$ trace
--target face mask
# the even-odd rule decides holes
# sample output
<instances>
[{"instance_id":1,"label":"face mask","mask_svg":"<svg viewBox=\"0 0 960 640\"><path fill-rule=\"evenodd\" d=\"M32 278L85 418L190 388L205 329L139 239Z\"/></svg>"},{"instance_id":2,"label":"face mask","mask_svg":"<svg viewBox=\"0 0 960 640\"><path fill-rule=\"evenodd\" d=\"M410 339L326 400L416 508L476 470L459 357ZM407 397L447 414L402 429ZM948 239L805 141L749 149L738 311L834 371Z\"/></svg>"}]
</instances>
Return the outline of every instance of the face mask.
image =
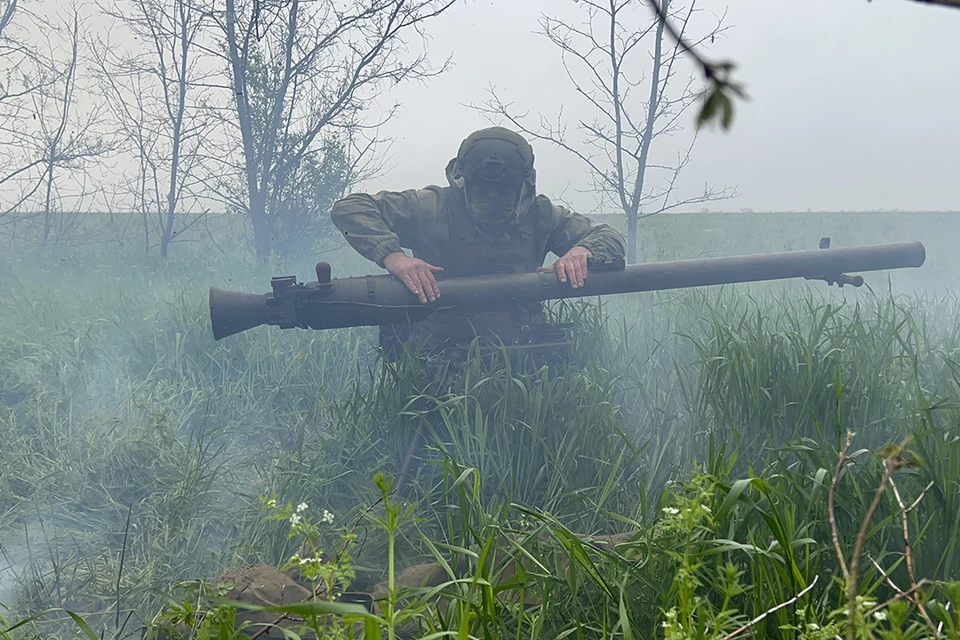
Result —
<instances>
[{"instance_id":1,"label":"face mask","mask_svg":"<svg viewBox=\"0 0 960 640\"><path fill-rule=\"evenodd\" d=\"M471 212L476 220L481 223L489 225L495 225L502 224L510 220L514 216L515 208L513 204L508 205L499 203L487 203L483 204L471 203L470 208Z\"/></svg>"},{"instance_id":2,"label":"face mask","mask_svg":"<svg viewBox=\"0 0 960 640\"><path fill-rule=\"evenodd\" d=\"M497 226L508 222L516 215L517 199L517 189L508 189L497 194L492 198L486 197L479 189L469 189L467 203L471 213L476 222L484 225Z\"/></svg>"}]
</instances>

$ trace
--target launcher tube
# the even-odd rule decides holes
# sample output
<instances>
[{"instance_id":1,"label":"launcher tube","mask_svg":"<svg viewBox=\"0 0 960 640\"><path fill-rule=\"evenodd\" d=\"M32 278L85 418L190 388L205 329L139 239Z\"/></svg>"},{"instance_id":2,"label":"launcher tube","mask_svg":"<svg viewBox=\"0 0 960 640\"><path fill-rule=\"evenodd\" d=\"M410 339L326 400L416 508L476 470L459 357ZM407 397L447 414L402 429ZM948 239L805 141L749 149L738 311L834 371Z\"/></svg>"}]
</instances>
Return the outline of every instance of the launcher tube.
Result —
<instances>
[{"instance_id":1,"label":"launcher tube","mask_svg":"<svg viewBox=\"0 0 960 640\"><path fill-rule=\"evenodd\" d=\"M211 288L211 314L217 339L260 324L318 329L389 324L420 320L441 309L467 313L505 308L518 304L550 300L797 278L822 279L829 283L844 282L845 273L921 267L925 259L925 249L919 241L889 244L775 253L630 265L621 270L591 272L582 288L574 289L567 283L560 283L553 271L438 279L442 297L432 303L423 304L401 283L389 275L333 279L328 283L314 282L295 286L287 292L261 295L239 294ZM245 318L230 318L231 312L241 308Z\"/></svg>"}]
</instances>

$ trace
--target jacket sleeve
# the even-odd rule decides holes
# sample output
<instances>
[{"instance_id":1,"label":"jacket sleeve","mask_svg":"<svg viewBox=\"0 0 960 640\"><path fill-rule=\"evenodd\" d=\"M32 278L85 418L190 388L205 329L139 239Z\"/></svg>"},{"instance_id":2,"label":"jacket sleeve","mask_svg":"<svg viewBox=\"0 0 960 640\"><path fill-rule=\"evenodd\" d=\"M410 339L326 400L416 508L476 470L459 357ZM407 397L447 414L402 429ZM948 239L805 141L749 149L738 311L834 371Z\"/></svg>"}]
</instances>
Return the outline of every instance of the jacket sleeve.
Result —
<instances>
[{"instance_id":1,"label":"jacket sleeve","mask_svg":"<svg viewBox=\"0 0 960 640\"><path fill-rule=\"evenodd\" d=\"M550 203L548 218L552 228L548 236L547 249L558 256L562 256L575 246L582 246L588 249L597 259L606 260L623 257L626 252L625 242L620 233L607 224L596 222L563 206Z\"/></svg>"},{"instance_id":2,"label":"jacket sleeve","mask_svg":"<svg viewBox=\"0 0 960 640\"><path fill-rule=\"evenodd\" d=\"M427 221L439 217L442 206L440 189L427 187L419 190L407 190L400 192L382 191L375 194L352 194L336 202L331 209L331 218L346 240L359 253L383 268L383 259L390 253L400 251L402 247L414 249Z\"/></svg>"}]
</instances>

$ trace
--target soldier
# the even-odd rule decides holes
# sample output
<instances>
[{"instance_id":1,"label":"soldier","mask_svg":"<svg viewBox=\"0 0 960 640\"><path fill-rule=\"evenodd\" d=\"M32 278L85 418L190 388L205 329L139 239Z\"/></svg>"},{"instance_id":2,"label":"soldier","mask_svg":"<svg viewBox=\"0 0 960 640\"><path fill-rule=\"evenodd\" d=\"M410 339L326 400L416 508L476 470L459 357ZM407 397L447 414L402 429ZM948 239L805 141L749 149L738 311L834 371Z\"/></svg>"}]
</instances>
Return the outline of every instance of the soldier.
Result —
<instances>
[{"instance_id":1,"label":"soldier","mask_svg":"<svg viewBox=\"0 0 960 640\"><path fill-rule=\"evenodd\" d=\"M446 166L447 187L434 186L397 192L381 191L375 195L351 194L332 207L331 218L353 248L403 282L424 304L442 299L442 277L540 271L549 251L561 257L546 269L554 271L561 282L569 282L571 287L580 288L588 276L588 260L612 261L625 255L624 238L608 225L597 223L535 193L534 150L519 134L499 126L475 131L461 143L457 155ZM540 304L523 306L511 311L465 315L439 312L413 326L381 327L380 342L387 354L395 359L404 344L416 342L431 353L470 343L476 336L507 345L536 344L557 336L544 322ZM412 258L402 248L413 250Z\"/></svg>"}]
</instances>

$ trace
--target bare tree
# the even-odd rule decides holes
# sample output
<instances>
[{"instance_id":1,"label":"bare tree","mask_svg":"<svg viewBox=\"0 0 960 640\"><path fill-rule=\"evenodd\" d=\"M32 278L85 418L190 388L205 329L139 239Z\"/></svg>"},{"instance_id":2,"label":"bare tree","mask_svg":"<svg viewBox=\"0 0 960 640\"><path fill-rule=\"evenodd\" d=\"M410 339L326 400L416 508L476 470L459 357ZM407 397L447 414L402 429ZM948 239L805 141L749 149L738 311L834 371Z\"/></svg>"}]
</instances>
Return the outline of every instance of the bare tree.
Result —
<instances>
[{"instance_id":1,"label":"bare tree","mask_svg":"<svg viewBox=\"0 0 960 640\"><path fill-rule=\"evenodd\" d=\"M705 186L702 191L686 197L677 197L678 178L690 161L696 134L672 162L654 162L652 153L656 141L682 132L681 117L701 96L693 87L693 78L680 78L680 46L665 41L663 20L651 20L644 0L581 0L576 3L584 15L581 23L573 24L547 16L540 18L541 33L561 51L562 64L575 93L582 99L591 116L577 119L572 136L562 110L554 121L541 115L535 124L528 124L529 116L517 112L491 89L491 99L476 108L494 121L505 120L532 138L553 143L581 160L591 175L592 191L598 195L601 206L612 204L627 217L628 261L636 262L638 220L679 207L734 197L736 189ZM683 34L697 10L695 0L682 9L666 9L672 18L679 17ZM714 27L696 41L698 45L725 32L721 16ZM635 19L640 12L644 16L638 29Z\"/></svg>"},{"instance_id":2,"label":"bare tree","mask_svg":"<svg viewBox=\"0 0 960 640\"><path fill-rule=\"evenodd\" d=\"M124 51L107 40L100 40L95 48L94 60L103 89L128 151L136 156L135 173L130 177L128 190L136 209L142 217L145 249L149 252L154 234L159 242L159 254L165 258L174 239L199 220L200 208L197 186L201 184L202 149L207 136L213 134L214 122L205 99L212 69L204 41L207 13L189 0L119 0L101 7L102 13L126 28L140 45L135 51Z\"/></svg>"},{"instance_id":3,"label":"bare tree","mask_svg":"<svg viewBox=\"0 0 960 640\"><path fill-rule=\"evenodd\" d=\"M322 161L330 143L349 144L375 123L366 122L364 112L384 87L414 78L422 80L445 70L446 64L437 69L431 68L424 53L408 55L407 37L423 37L423 23L449 9L457 0L243 0L225 0L225 12L215 14L222 30L234 105L225 121L233 127L239 143L239 161L233 165L233 176L244 185L240 193L230 193L228 184L218 187L233 209L245 212L252 226L255 255L265 262L275 249L275 240L283 211L290 211L290 185L304 174L304 162Z\"/></svg>"},{"instance_id":4,"label":"bare tree","mask_svg":"<svg viewBox=\"0 0 960 640\"><path fill-rule=\"evenodd\" d=\"M56 23L50 23L24 10L16 0L8 0L0 9L0 67L3 79L0 83L0 131L3 135L5 152L0 159L0 192L4 203L0 217L16 212L29 218L27 226L36 231L36 238L42 246L61 239L79 221L74 217L62 215L66 206L75 209L82 206L95 189L88 188L90 167L98 164L111 149L110 139L99 130L103 121L96 105L79 104L80 46L83 24L78 10L75 6Z\"/></svg>"},{"instance_id":5,"label":"bare tree","mask_svg":"<svg viewBox=\"0 0 960 640\"><path fill-rule=\"evenodd\" d=\"M70 221L62 217L64 212L60 206L65 194L58 182L60 170L67 171L73 190L68 200L72 209L79 209L88 194L84 170L110 152L113 147L112 143L99 129L102 124L101 112L95 107L81 112L76 104L80 55L81 23L78 9L74 6L71 13L55 33L67 35L66 59L55 73L54 78L35 94L33 101L34 113L38 115L38 131L35 139L38 155L42 160L44 190L41 207L43 218L41 246L45 246L52 240L56 215L61 214L60 223L69 225Z\"/></svg>"},{"instance_id":6,"label":"bare tree","mask_svg":"<svg viewBox=\"0 0 960 640\"><path fill-rule=\"evenodd\" d=\"M110 66L102 57L97 57L96 62L108 102L122 140L122 155L131 154L136 162L119 172L120 180L112 199L108 203L121 202L124 208L128 207L140 216L144 253L149 254L151 250L153 234L158 222L162 222L160 187L160 166L162 159L158 151L160 131L151 125L145 100L148 92L145 72L138 72L128 75L125 84L117 83L111 73ZM125 235L118 235L118 240L123 243ZM102 47L100 51L108 51L107 47ZM124 94L129 90L129 98ZM127 228L123 225L124 234Z\"/></svg>"},{"instance_id":7,"label":"bare tree","mask_svg":"<svg viewBox=\"0 0 960 640\"><path fill-rule=\"evenodd\" d=\"M43 183L43 156L34 153L33 132L26 124L38 117L32 108L32 101L38 92L46 88L55 76L48 60L43 57L36 46L27 44L30 39L23 35L36 20L35 16L26 11L17 0L0 0L0 136L4 141L4 152L0 157L0 194L4 203L0 209L0 217L15 211L39 190Z\"/></svg>"}]
</instances>

